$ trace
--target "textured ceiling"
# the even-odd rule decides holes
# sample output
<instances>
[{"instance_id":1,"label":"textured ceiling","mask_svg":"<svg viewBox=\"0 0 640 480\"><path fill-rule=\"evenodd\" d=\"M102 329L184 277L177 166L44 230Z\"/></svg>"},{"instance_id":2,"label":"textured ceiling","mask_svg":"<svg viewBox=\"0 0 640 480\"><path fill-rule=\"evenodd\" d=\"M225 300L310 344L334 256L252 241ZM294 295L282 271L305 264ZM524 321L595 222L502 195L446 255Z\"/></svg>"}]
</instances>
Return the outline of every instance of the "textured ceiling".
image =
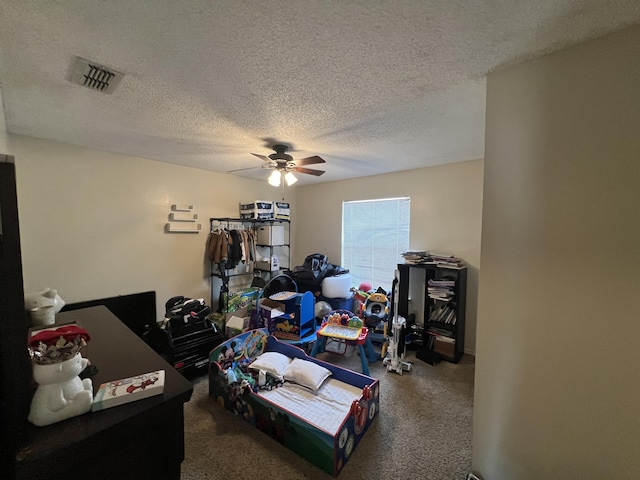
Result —
<instances>
[{"instance_id":1,"label":"textured ceiling","mask_svg":"<svg viewBox=\"0 0 640 480\"><path fill-rule=\"evenodd\" d=\"M299 175L299 185L482 158L484 149L485 75L494 69L538 56L640 22L640 0L496 0L490 1L438 0L353 1L273 0L173 0L1 0L0 5L0 90L8 132L16 133L221 172L239 168L260 167L263 162L249 153L269 155L272 143L289 143L294 159L318 154L327 161L323 177ZM76 57L83 57L126 74L113 95L102 94L68 82ZM267 178L268 172L258 168L236 173L251 178Z\"/></svg>"}]
</instances>

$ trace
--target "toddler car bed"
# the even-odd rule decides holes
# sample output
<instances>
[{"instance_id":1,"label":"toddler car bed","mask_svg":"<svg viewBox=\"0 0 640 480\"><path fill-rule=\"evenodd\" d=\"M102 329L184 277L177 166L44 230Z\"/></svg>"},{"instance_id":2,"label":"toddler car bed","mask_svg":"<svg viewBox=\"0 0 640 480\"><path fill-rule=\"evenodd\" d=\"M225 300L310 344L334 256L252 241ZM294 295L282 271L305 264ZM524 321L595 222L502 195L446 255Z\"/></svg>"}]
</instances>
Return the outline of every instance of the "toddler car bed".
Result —
<instances>
[{"instance_id":1,"label":"toddler car bed","mask_svg":"<svg viewBox=\"0 0 640 480\"><path fill-rule=\"evenodd\" d=\"M337 477L379 411L379 380L330 364L309 356L300 348L278 340L269 335L266 328L243 333L226 341L211 352L209 364L209 394L218 404L235 413L294 452L333 476Z\"/></svg>"}]
</instances>

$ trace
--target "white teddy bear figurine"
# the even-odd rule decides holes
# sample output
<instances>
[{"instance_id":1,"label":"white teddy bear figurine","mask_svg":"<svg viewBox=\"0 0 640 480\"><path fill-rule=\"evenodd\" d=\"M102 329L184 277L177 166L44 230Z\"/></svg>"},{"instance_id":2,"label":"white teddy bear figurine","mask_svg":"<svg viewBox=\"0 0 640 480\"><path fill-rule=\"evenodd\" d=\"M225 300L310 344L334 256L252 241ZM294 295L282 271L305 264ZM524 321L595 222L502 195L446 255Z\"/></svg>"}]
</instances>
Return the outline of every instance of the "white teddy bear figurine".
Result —
<instances>
[{"instance_id":1,"label":"white teddy bear figurine","mask_svg":"<svg viewBox=\"0 0 640 480\"><path fill-rule=\"evenodd\" d=\"M88 364L88 360L77 353L74 357L58 363L44 364L33 364L33 376L38 385L32 401L28 420L36 426L43 426L55 423L90 411L93 399L92 383L91 379L81 380L78 375L83 371Z\"/></svg>"},{"instance_id":2,"label":"white teddy bear figurine","mask_svg":"<svg viewBox=\"0 0 640 480\"><path fill-rule=\"evenodd\" d=\"M56 289L48 287L43 290L36 292L25 294L25 309L30 310L37 307L53 306L55 314L58 314L65 305L65 301L61 298Z\"/></svg>"},{"instance_id":3,"label":"white teddy bear figurine","mask_svg":"<svg viewBox=\"0 0 640 480\"><path fill-rule=\"evenodd\" d=\"M90 339L90 333L76 325L72 324L49 329L42 330L30 338L29 345L30 354L33 361L33 376L38 385L32 400L28 420L36 426L43 426L58 422L90 411L93 400L92 379L80 379L79 374L88 366L88 360L81 356L80 350Z\"/></svg>"}]
</instances>

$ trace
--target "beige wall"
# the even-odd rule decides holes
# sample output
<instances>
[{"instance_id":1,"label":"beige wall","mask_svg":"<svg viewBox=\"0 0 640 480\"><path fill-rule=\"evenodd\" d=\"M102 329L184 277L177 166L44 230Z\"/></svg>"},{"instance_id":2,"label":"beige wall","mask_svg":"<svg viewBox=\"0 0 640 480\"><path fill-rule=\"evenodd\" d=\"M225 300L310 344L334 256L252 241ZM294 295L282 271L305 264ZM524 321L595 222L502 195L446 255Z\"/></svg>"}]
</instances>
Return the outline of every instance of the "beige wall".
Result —
<instances>
[{"instance_id":1,"label":"beige wall","mask_svg":"<svg viewBox=\"0 0 640 480\"><path fill-rule=\"evenodd\" d=\"M638 218L640 191L640 28L635 28L491 74L488 78L484 206L474 409L473 468L486 480L638 478L640 429L640 355L638 351L640 299L640 222Z\"/></svg>"},{"instance_id":2,"label":"beige wall","mask_svg":"<svg viewBox=\"0 0 640 480\"><path fill-rule=\"evenodd\" d=\"M17 184L25 292L37 291L49 286L56 288L68 303L151 290L156 290L158 315L164 314L164 304L168 298L177 295L210 299L209 264L204 255L210 217L239 217L239 202L255 199L277 200L282 198L282 192L263 181L252 180L138 158L97 151L23 136L9 135L9 153L16 156ZM192 204L204 231L198 234L180 234L164 232L172 204ZM291 190L286 197L295 198Z\"/></svg>"},{"instance_id":3,"label":"beige wall","mask_svg":"<svg viewBox=\"0 0 640 480\"><path fill-rule=\"evenodd\" d=\"M475 352L476 315L482 210L483 160L475 160L448 165L301 187L297 188L297 207L298 215L295 226L296 236L294 240L298 246L293 264L300 264L306 255L317 252L325 253L331 262L337 264L341 262L342 201L411 196L410 249L423 249L452 254L465 260L468 264L467 325L465 339L465 350Z\"/></svg>"},{"instance_id":4,"label":"beige wall","mask_svg":"<svg viewBox=\"0 0 640 480\"><path fill-rule=\"evenodd\" d=\"M238 217L238 202L254 199L280 200L283 192L263 182L73 146L24 136L9 135L8 152L16 157L25 292L36 291L48 286L55 287L68 303L156 289L158 314L162 315L165 300L176 294L210 299L209 266L203 255L210 217ZM286 200L292 203L292 266L300 264L306 255L317 251L327 253L335 263L340 263L341 207L343 200L412 195L411 248L426 248L455 254L469 262L468 322L466 340L467 351L474 352L482 192L482 160L458 164L291 189L286 192ZM173 203L194 204L204 231L199 234L168 234L163 232ZM459 192L450 197L452 183ZM219 280L214 279L214 295L218 290Z\"/></svg>"},{"instance_id":5,"label":"beige wall","mask_svg":"<svg viewBox=\"0 0 640 480\"><path fill-rule=\"evenodd\" d=\"M8 154L7 135L6 124L6 120L5 116L1 90L0 91L0 154Z\"/></svg>"}]
</instances>

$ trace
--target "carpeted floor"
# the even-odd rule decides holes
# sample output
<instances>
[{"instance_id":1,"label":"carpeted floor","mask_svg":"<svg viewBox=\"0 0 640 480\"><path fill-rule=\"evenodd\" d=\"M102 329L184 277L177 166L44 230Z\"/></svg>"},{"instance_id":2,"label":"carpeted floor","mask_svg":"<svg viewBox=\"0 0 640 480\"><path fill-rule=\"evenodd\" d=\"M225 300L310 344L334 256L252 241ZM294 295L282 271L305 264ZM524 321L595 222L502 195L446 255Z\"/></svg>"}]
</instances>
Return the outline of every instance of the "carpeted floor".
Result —
<instances>
[{"instance_id":1,"label":"carpeted floor","mask_svg":"<svg viewBox=\"0 0 640 480\"><path fill-rule=\"evenodd\" d=\"M340 474L340 479L383 479L464 480L471 469L471 459L474 358L466 354L458 365L445 362L432 366L416 359L413 351L408 351L406 360L413 363L412 370L401 375L387 372L380 361L370 365L370 375L381 380L380 413ZM194 394L185 407L185 459L182 465L182 480L262 478L283 480L312 479L328 479L333 478L217 404L208 397L208 380L206 376L194 379ZM326 353L318 356L324 360L360 372L360 358L351 347L345 356Z\"/></svg>"}]
</instances>

